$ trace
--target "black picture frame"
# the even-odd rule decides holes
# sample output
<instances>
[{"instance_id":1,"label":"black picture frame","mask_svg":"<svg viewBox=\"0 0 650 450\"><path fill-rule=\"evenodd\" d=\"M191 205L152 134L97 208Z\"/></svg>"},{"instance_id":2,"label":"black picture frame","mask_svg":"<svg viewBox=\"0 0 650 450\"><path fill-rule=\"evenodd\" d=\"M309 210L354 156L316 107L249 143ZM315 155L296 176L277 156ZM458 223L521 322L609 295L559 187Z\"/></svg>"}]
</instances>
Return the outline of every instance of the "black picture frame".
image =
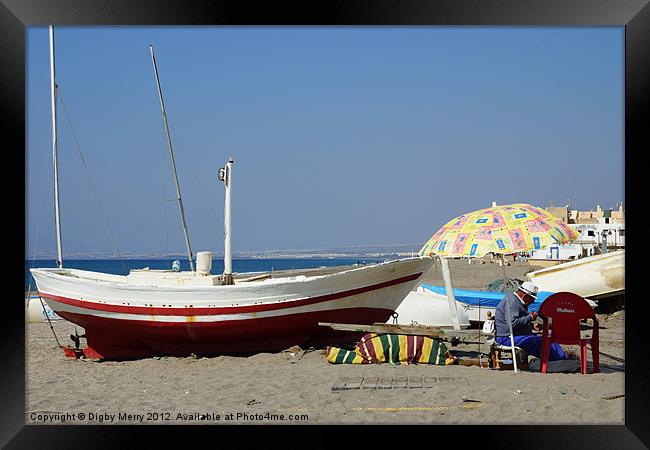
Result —
<instances>
[{"instance_id":1,"label":"black picture frame","mask_svg":"<svg viewBox=\"0 0 650 450\"><path fill-rule=\"evenodd\" d=\"M625 26L625 168L627 240L632 243L626 250L626 296L633 300L626 302L625 343L626 363L625 384L625 426L550 426L527 423L508 426L482 426L426 428L422 434L438 441L445 434L459 444L505 448L527 446L546 448L644 448L650 444L647 347L640 280L642 271L640 221L643 200L637 197L643 194L641 154L648 148L648 116L650 72L650 8L647 0L449 0L433 2L421 0L393 1L261 2L253 6L243 2L196 0L185 2L174 0L145 1L89 0L0 0L0 102L2 106L3 156L14 156L10 163L5 160L5 176L25 168L25 159L18 156L26 143L25 123L25 45L26 27L49 25L365 25L598 26ZM185 437L183 443L198 443L204 433L214 431L214 427L41 426L25 425L25 370L24 313L18 300L22 294L11 289L11 295L3 301L3 325L0 334L0 412L0 445L10 448L70 448L136 446L134 433L152 443L161 438L171 446L170 433ZM25 231L24 204L22 210L4 218L11 229L5 232L5 242ZM18 203L21 194L19 182L6 177L5 196ZM12 273L12 287L22 278L23 264L12 259L4 265L22 273ZM249 428L235 426L236 439L248 439ZM278 439L286 439L290 430L272 428ZM327 436L332 437L327 427L305 427ZM400 439L402 445L423 445L427 441ZM376 436L380 430L366 430Z\"/></svg>"}]
</instances>

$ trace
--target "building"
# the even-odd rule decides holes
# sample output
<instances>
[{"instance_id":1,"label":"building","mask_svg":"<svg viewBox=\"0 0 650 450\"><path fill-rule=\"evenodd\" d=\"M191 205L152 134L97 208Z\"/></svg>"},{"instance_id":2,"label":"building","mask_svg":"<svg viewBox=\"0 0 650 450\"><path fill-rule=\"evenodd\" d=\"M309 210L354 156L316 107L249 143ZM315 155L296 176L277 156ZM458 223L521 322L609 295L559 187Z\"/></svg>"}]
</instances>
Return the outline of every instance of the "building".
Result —
<instances>
[{"instance_id":1,"label":"building","mask_svg":"<svg viewBox=\"0 0 650 450\"><path fill-rule=\"evenodd\" d=\"M625 248L625 229L624 224L617 224L595 223L593 224L570 224L571 227L580 232L580 235L574 244L582 246L583 256L589 256L607 251L621 249Z\"/></svg>"},{"instance_id":2,"label":"building","mask_svg":"<svg viewBox=\"0 0 650 450\"><path fill-rule=\"evenodd\" d=\"M569 206L559 207L558 207L551 206L546 208L546 210L556 217L560 219L564 222L568 224L569 223L569 212L570 214Z\"/></svg>"},{"instance_id":3,"label":"building","mask_svg":"<svg viewBox=\"0 0 650 450\"><path fill-rule=\"evenodd\" d=\"M569 205L562 207L549 206L546 210L579 232L580 236L573 244L581 248L582 256L589 256L611 250L621 249L625 247L625 221L623 204L619 203L616 209L603 210L600 205L596 205L596 210L583 211L571 209Z\"/></svg>"},{"instance_id":4,"label":"building","mask_svg":"<svg viewBox=\"0 0 650 450\"><path fill-rule=\"evenodd\" d=\"M623 204L619 203L616 210L610 209L603 210L598 204L596 210L582 211L570 208L570 205L560 207L552 206L547 207L546 210L567 224L595 224L599 223L606 224L625 224Z\"/></svg>"}]
</instances>

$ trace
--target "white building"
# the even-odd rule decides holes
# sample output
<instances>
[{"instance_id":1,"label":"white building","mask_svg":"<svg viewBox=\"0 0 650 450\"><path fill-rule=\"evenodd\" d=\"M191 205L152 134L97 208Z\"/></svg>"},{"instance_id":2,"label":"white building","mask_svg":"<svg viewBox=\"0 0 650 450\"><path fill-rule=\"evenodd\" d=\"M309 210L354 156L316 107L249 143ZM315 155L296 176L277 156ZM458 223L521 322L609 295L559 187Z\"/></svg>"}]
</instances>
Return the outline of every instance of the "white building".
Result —
<instances>
[{"instance_id":1,"label":"white building","mask_svg":"<svg viewBox=\"0 0 650 450\"><path fill-rule=\"evenodd\" d=\"M625 247L625 225L620 223L604 223L604 221L600 223L586 224L569 224L570 227L581 233L573 245L579 245L582 249L582 256L590 256L594 254L602 253L604 243L607 251L611 250L620 249Z\"/></svg>"},{"instance_id":2,"label":"white building","mask_svg":"<svg viewBox=\"0 0 650 450\"><path fill-rule=\"evenodd\" d=\"M594 255L607 251L625 248L625 219L623 207L623 202L617 204L616 209L602 209L598 204L595 210L583 211L571 209L569 205L561 207L551 207L545 208L552 214L580 233L579 238L570 245L551 245L548 249L534 252L532 258L552 260L565 260Z\"/></svg>"},{"instance_id":3,"label":"white building","mask_svg":"<svg viewBox=\"0 0 650 450\"><path fill-rule=\"evenodd\" d=\"M560 260L558 261L576 259L583 256L583 249L581 245L571 244L562 245L556 244L552 244L544 250L534 250L530 252L530 259L535 260Z\"/></svg>"}]
</instances>

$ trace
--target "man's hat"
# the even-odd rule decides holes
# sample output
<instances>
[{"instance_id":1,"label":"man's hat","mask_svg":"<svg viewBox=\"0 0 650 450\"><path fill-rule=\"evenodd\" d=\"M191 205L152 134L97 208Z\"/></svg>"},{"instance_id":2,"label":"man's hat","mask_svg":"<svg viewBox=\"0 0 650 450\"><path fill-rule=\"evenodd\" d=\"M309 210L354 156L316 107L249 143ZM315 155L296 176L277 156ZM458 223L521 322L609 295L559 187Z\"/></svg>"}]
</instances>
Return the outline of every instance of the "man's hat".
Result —
<instances>
[{"instance_id":1,"label":"man's hat","mask_svg":"<svg viewBox=\"0 0 650 450\"><path fill-rule=\"evenodd\" d=\"M523 284L519 287L519 291L520 290L527 294L536 299L538 291L538 287L533 284L532 282L526 281L522 283Z\"/></svg>"}]
</instances>

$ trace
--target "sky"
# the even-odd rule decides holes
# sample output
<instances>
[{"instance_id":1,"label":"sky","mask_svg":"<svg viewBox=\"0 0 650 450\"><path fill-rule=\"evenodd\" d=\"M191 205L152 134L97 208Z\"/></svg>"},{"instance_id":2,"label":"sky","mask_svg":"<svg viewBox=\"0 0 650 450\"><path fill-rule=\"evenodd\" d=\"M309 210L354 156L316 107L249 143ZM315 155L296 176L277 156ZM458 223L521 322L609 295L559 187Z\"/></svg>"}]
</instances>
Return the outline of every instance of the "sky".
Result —
<instances>
[{"instance_id":1,"label":"sky","mask_svg":"<svg viewBox=\"0 0 650 450\"><path fill-rule=\"evenodd\" d=\"M224 186L215 175L232 155L232 240L233 252L371 245L424 244L437 229L458 215L496 204L527 203L542 207L568 204L580 209L615 208L624 198L624 27L540 28L536 27L61 27L55 29L56 80L60 88L58 107L59 171L63 253L115 253L147 254L186 251L149 48L154 46L193 251L223 252ZM49 38L47 26L27 28L27 93L26 202L26 257L55 253L50 97ZM91 176L89 181L75 142L75 136Z\"/></svg>"}]
</instances>

